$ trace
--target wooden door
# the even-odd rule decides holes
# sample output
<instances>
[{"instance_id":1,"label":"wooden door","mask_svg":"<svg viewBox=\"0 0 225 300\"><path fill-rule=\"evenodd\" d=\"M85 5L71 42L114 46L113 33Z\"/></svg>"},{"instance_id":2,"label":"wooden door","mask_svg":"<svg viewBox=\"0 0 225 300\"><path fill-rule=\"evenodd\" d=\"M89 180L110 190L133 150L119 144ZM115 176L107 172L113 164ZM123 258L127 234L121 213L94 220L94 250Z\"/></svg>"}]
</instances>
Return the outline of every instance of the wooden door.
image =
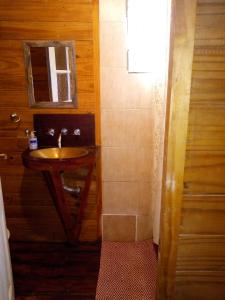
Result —
<instances>
[{"instance_id":1,"label":"wooden door","mask_svg":"<svg viewBox=\"0 0 225 300\"><path fill-rule=\"evenodd\" d=\"M225 1L198 0L195 13L194 4L189 2L189 11L182 9L186 16L192 11L192 15L196 14L196 25L180 26L184 23L179 23L178 18L182 14L176 5L174 44L173 55L173 62L178 48L188 60L187 52L180 46L184 43L176 44L177 38L176 23L194 40L193 63L191 68L185 70L191 80L191 86L186 85L186 90L189 94L189 101L185 104L181 98L176 103L178 82L182 76L179 72L175 82L171 75L171 98L169 114L167 160L165 167L165 187L162 217L162 232L160 250L160 266L159 299L168 299L187 300L191 299L206 300L212 299L221 300L225 299L225 163L225 133L224 129L225 123L225 69L224 65L225 49L224 45L225 31ZM176 70L175 62L172 68ZM182 114L184 119L178 119ZM178 155L171 155L178 151ZM189 33L192 27L192 35Z\"/></svg>"},{"instance_id":2,"label":"wooden door","mask_svg":"<svg viewBox=\"0 0 225 300\"><path fill-rule=\"evenodd\" d=\"M184 180L184 185L178 243L176 274L176 299L194 299L205 300L214 299L221 300L225 299L225 163L225 65L225 49L224 45L225 29L225 1L200 0L197 4L195 42L192 72L192 81L190 103L188 131L185 159Z\"/></svg>"}]
</instances>

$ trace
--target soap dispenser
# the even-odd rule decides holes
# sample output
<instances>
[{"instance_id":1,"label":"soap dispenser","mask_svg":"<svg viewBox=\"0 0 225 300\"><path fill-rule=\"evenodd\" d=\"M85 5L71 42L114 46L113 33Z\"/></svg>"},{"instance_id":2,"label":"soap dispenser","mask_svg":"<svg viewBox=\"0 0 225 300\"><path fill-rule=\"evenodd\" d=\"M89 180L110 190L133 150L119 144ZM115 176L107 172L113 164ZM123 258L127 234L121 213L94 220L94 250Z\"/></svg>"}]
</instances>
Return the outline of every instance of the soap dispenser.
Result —
<instances>
[{"instance_id":1,"label":"soap dispenser","mask_svg":"<svg viewBox=\"0 0 225 300\"><path fill-rule=\"evenodd\" d=\"M29 148L30 150L34 150L38 148L38 146L37 137L35 135L35 131L31 131L29 138Z\"/></svg>"}]
</instances>

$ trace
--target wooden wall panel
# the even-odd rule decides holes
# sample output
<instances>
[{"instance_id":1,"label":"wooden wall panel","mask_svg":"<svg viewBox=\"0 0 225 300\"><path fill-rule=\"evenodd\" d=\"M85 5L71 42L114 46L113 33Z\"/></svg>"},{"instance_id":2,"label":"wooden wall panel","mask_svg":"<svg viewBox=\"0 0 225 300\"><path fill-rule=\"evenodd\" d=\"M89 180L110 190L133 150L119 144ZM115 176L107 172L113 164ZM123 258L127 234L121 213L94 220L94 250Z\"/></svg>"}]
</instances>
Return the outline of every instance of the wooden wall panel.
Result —
<instances>
[{"instance_id":1,"label":"wooden wall panel","mask_svg":"<svg viewBox=\"0 0 225 300\"><path fill-rule=\"evenodd\" d=\"M73 1L73 5L71 5L71 1L66 0L62 1L56 1L52 0L50 1L38 1L38 6L36 1L17 1L12 5L12 1L1 1L0 6L0 20L24 21L24 20L32 22L34 20L38 22L43 22L47 21L51 22L55 20L58 22L80 22L91 23L92 15L92 1Z\"/></svg>"},{"instance_id":2,"label":"wooden wall panel","mask_svg":"<svg viewBox=\"0 0 225 300\"><path fill-rule=\"evenodd\" d=\"M26 108L28 100L27 91L23 90L8 90L2 89L4 90L0 90L0 107L4 108L5 107L11 108L12 112L12 109L17 110L22 107ZM93 91L94 90L96 90L92 88L86 89L88 88L80 88L80 89L77 94L78 102L79 100L77 111L77 113L87 113L91 112L92 113L96 112L96 104L95 97ZM65 109L61 111L64 113L68 113L71 111ZM80 86L81 87L82 85L86 85L89 83L84 81ZM32 109L33 113L36 109ZM42 112L46 112L44 111L42 110ZM52 110L48 110L49 112ZM60 111L62 110L57 110Z\"/></svg>"},{"instance_id":3,"label":"wooden wall panel","mask_svg":"<svg viewBox=\"0 0 225 300\"><path fill-rule=\"evenodd\" d=\"M20 40L1 40L0 55L1 59L0 70L0 107L28 107L28 101L26 87L26 77L24 67L23 42ZM78 99L79 110L95 112L95 104L93 83L94 77L93 54L93 41L75 41L77 77ZM10 76L11 80L8 79Z\"/></svg>"},{"instance_id":4,"label":"wooden wall panel","mask_svg":"<svg viewBox=\"0 0 225 300\"><path fill-rule=\"evenodd\" d=\"M95 20L93 16L98 13L98 1L92 0L69 0L31 1L25 0L12 2L8 0L3 0L0 4L0 113L0 153L5 153L9 156L7 160L0 160L0 174L2 180L6 213L8 226L11 232L11 238L18 240L35 240L56 241L65 240L65 236L61 227L60 221L55 212L55 208L49 195L48 190L41 174L24 169L21 158L21 153L27 146L27 139L24 132L25 128L33 128L32 120L34 113L93 113L96 117L96 129L97 143L100 144L99 111L99 86L98 75L99 70L98 54L98 19ZM30 108L28 103L27 86L24 64L23 40L73 40L75 44L76 60L77 89L78 109L38 109ZM95 183L96 179L94 175L83 231L80 236L84 240L95 240L97 236L96 203L98 191ZM15 124L10 121L10 115L15 111L21 118L21 123Z\"/></svg>"},{"instance_id":5,"label":"wooden wall panel","mask_svg":"<svg viewBox=\"0 0 225 300\"><path fill-rule=\"evenodd\" d=\"M24 22L14 21L0 21L0 25L1 29L0 34L0 39L7 40L13 40L17 39L22 40L27 40L31 39L42 40L92 40L93 36L93 32L92 23L86 23L68 22L70 21L64 22L59 22L55 21L47 22L39 22L33 21L29 22L23 21Z\"/></svg>"}]
</instances>

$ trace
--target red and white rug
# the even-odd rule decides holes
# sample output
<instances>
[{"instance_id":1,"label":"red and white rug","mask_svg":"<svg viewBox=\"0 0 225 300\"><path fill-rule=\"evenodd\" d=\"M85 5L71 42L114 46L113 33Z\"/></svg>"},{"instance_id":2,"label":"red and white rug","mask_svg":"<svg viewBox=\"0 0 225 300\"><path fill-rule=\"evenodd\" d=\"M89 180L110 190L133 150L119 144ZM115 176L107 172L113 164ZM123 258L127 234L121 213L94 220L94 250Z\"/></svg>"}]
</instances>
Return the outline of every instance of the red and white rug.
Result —
<instances>
[{"instance_id":1,"label":"red and white rug","mask_svg":"<svg viewBox=\"0 0 225 300\"><path fill-rule=\"evenodd\" d=\"M152 241L143 241L141 242L103 242L102 245L100 267L96 296L96 300L139 300L155 300L157 269L157 262L156 253L152 243Z\"/></svg>"}]
</instances>

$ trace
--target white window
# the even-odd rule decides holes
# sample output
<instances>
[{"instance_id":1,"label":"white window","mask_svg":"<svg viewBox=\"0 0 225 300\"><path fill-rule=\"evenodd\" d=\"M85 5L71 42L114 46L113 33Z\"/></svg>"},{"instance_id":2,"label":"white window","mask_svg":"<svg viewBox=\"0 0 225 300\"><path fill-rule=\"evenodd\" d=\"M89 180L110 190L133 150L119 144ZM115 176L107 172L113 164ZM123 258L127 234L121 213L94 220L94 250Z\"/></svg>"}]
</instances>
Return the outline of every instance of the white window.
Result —
<instances>
[{"instance_id":1,"label":"white window","mask_svg":"<svg viewBox=\"0 0 225 300\"><path fill-rule=\"evenodd\" d=\"M48 47L49 66L50 86L50 90L52 97L52 101L55 102L72 102L71 95L71 75L70 64L69 47Z\"/></svg>"}]
</instances>

